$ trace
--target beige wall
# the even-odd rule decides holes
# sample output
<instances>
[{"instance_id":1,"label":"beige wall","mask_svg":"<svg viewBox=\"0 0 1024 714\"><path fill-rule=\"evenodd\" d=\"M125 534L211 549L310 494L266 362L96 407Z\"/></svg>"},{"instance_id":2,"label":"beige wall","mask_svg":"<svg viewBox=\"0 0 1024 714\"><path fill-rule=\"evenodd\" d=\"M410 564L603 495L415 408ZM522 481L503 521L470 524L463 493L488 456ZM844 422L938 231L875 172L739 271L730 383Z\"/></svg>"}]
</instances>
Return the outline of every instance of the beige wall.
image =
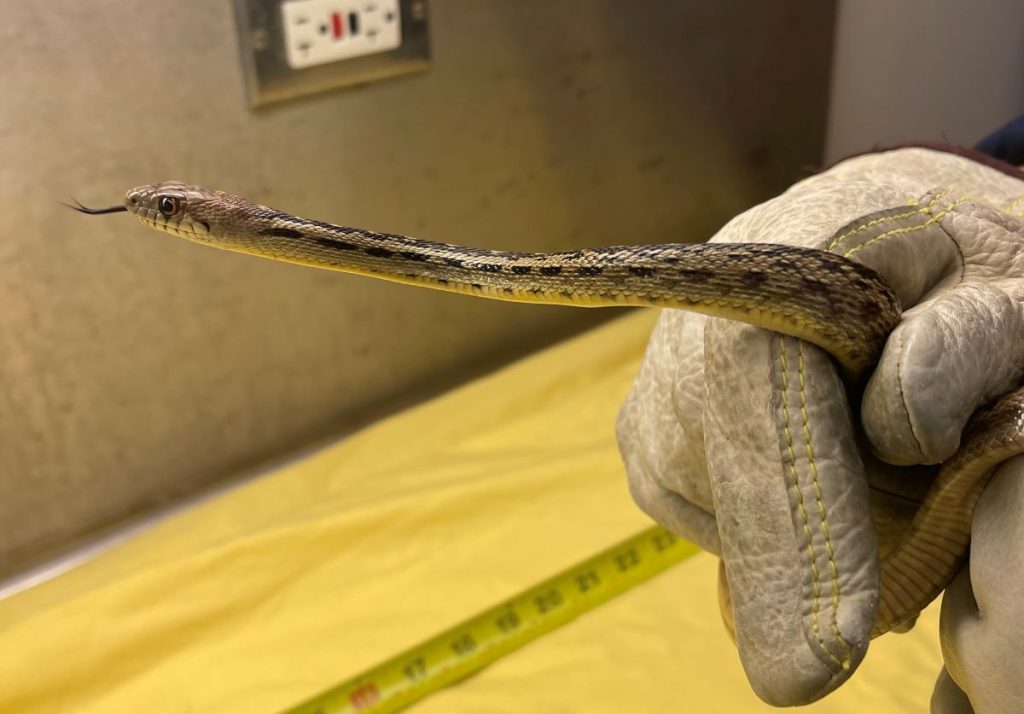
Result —
<instances>
[{"instance_id":1,"label":"beige wall","mask_svg":"<svg viewBox=\"0 0 1024 714\"><path fill-rule=\"evenodd\" d=\"M912 141L941 141L971 145L999 126L1024 112L1024 1L1011 0L850 0L839 4L827 151L830 162L875 146Z\"/></svg>"},{"instance_id":2,"label":"beige wall","mask_svg":"<svg viewBox=\"0 0 1024 714\"><path fill-rule=\"evenodd\" d=\"M362 421L412 396L515 356L532 346L592 323L597 313L476 301L203 249L144 230L126 216L83 217L56 205L71 194L92 205L115 202L129 186L174 178L229 190L304 216L486 247L544 250L618 243L702 240L733 213L781 188L821 154L833 8L817 0L778 3L579 0L516 1L433 0L434 66L428 73L254 113L246 109L229 1L156 3L145 0L54 0L49 3L0 1L0 521L0 572L8 571L98 527L228 477L237 468Z\"/></svg>"}]
</instances>

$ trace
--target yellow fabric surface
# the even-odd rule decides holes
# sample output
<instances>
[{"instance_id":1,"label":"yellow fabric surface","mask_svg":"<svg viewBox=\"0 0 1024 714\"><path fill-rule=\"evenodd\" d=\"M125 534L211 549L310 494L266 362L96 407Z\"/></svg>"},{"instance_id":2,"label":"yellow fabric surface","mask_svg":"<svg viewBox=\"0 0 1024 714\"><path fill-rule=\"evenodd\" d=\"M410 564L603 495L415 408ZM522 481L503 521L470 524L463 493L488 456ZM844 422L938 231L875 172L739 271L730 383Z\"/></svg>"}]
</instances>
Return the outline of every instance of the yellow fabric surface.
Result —
<instances>
[{"instance_id":1,"label":"yellow fabric surface","mask_svg":"<svg viewBox=\"0 0 1024 714\"><path fill-rule=\"evenodd\" d=\"M350 438L180 514L64 576L0 602L0 712L246 712L273 712L292 705L650 525L630 499L614 440L614 416L632 380L656 314L640 311L378 424ZM413 712L775 712L752 695L717 613L714 558L701 554L412 708ZM842 690L805 710L816 713L925 711L940 660L934 606L910 635L888 635L873 644L861 669Z\"/></svg>"}]
</instances>

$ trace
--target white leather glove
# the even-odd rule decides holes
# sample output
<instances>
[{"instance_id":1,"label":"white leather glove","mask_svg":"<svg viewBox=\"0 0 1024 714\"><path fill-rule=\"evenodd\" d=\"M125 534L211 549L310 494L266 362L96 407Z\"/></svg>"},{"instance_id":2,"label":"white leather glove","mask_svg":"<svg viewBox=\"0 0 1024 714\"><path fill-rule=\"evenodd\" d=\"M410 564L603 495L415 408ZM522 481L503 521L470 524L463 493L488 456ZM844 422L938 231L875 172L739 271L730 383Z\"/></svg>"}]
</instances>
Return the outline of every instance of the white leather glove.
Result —
<instances>
[{"instance_id":1,"label":"white leather glove","mask_svg":"<svg viewBox=\"0 0 1024 714\"><path fill-rule=\"evenodd\" d=\"M737 323L673 310L664 310L653 334L640 373L619 417L618 434L632 493L640 507L666 527L722 557L732 602L722 610L732 615L738 652L753 689L767 702L780 705L804 704L825 695L848 678L865 654L878 600L878 556L911 516L935 469L889 467L870 455L871 450L890 464L935 464L955 453L965 421L981 404L1019 385L1024 364L1024 227L1012 212L1024 208L1024 180L970 159L928 149L904 149L854 158L792 187L788 192L733 219L713 240L721 242L770 242L833 250L873 267L897 293L905 312L865 390L860 410L863 432L854 427L845 389L829 356L810 344ZM948 672L972 698L984 686L977 672L994 665L980 659L995 640L946 622ZM971 573L976 588L1024 591L1024 574L1002 572L994 556ZM996 662L1005 668L1007 688L1024 673L1024 668L1005 644ZM992 526L997 533L1009 527L1005 517ZM944 614L944 619L961 623L964 616ZM1016 515L1017 502L1002 505Z\"/></svg>"},{"instance_id":2,"label":"white leather glove","mask_svg":"<svg viewBox=\"0 0 1024 714\"><path fill-rule=\"evenodd\" d=\"M1021 663L1021 634L1024 627L1024 537L1024 457L1015 457L998 468L976 506L969 562L947 589L943 598L940 625L941 644L946 665L939 678L932 701L933 714L976 714L1024 712L1024 667Z\"/></svg>"}]
</instances>

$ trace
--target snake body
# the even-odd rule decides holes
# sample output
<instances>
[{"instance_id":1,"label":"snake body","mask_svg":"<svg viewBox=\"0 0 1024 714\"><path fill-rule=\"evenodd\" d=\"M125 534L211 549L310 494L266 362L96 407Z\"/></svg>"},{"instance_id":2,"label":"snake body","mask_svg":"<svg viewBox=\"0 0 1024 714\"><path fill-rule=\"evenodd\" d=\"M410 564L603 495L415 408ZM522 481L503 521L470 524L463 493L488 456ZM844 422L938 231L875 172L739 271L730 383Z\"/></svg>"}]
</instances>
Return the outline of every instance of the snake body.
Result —
<instances>
[{"instance_id":1,"label":"snake body","mask_svg":"<svg viewBox=\"0 0 1024 714\"><path fill-rule=\"evenodd\" d=\"M147 226L201 244L273 259L494 299L590 307L634 305L683 309L736 320L810 341L833 355L849 380L858 381L878 359L887 337L902 317L899 301L883 279L869 267L830 252L762 243L624 246L549 253L508 252L463 247L309 220L253 203L237 195L171 182L132 188L121 205L105 209L75 208L89 214L129 211ZM1024 450L1024 393L1021 389L975 415L967 429L961 449L943 468L905 535L880 563L880 601L873 636L907 624L944 589L963 562L969 543L973 506L997 463Z\"/></svg>"}]
</instances>

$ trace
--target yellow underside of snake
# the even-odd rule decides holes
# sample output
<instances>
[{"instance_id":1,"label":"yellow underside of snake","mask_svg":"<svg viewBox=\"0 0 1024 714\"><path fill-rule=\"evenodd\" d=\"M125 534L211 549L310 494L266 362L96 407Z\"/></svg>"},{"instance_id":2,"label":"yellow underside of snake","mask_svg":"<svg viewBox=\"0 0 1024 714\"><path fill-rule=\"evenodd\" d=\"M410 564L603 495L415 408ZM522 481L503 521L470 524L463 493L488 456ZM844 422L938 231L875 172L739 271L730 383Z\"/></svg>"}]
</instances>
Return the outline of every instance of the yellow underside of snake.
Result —
<instances>
[{"instance_id":1,"label":"yellow underside of snake","mask_svg":"<svg viewBox=\"0 0 1024 714\"><path fill-rule=\"evenodd\" d=\"M731 319L800 338L822 347L836 359L847 379L854 383L875 363L889 334L901 318L900 303L881 277L866 266L829 252L769 244L669 244L585 249L549 254L508 252L469 248L324 223L289 215L223 192L170 182L131 189L122 205L104 209L76 208L87 213L130 212L148 226L205 245L273 259L494 299L590 307L633 305L683 309ZM873 635L906 625L945 588L964 560L968 548L973 508L993 469L1001 461L1024 450L1024 437L1020 426L1024 412L1023 390L1010 394L975 415L965 431L960 450L944 466L905 534L880 562L880 600Z\"/></svg>"}]
</instances>

